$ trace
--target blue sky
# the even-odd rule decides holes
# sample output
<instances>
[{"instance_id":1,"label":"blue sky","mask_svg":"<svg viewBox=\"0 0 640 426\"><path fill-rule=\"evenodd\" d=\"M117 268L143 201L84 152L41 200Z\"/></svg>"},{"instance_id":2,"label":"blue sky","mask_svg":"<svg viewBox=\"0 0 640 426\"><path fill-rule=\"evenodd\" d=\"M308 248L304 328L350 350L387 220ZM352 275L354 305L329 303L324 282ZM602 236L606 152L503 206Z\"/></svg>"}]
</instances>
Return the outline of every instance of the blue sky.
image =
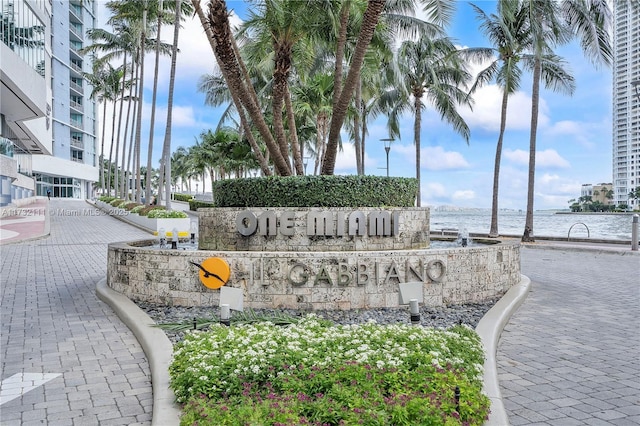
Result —
<instances>
[{"instance_id":1,"label":"blue sky","mask_svg":"<svg viewBox=\"0 0 640 426\"><path fill-rule=\"evenodd\" d=\"M596 69L583 56L577 42L556 51L567 61L576 81L576 90L572 97L542 89L537 143L535 209L560 209L568 207L567 200L580 197L581 184L611 182L611 69L604 67ZM476 94L473 111L460 110L471 130L471 136L468 146L430 107L423 112L421 139L422 205L488 208L491 204L494 160L500 114L501 93L495 85L487 85ZM197 92L197 82L201 75L212 72L215 62L213 54L197 19L187 21L181 30L176 87L174 98L172 148L191 146L202 131L216 127L221 111L204 105L204 94ZM500 209L526 209L531 94L531 75L524 74L520 91L510 97L500 176ZM415 147L413 143L413 116L407 115L402 122L401 138L393 143L390 154L390 175L415 177ZM479 31L475 15L468 3L460 1L449 34L460 46L485 47L489 44ZM382 139L388 136L383 118L370 123L366 151L366 174L384 175L386 162ZM154 141L153 163L157 166L164 134L169 67L169 59L162 59ZM149 70L145 78L145 108L142 137L142 164L146 164L149 135L150 104L153 75ZM352 145L345 143L345 150L338 158L336 174L355 174L355 158ZM242 1L227 1L228 6L241 17L246 13L246 3ZM494 12L496 3L488 1L475 1L488 13ZM169 43L173 35L171 28L163 28L161 38ZM98 23L105 22L104 2L100 1ZM146 62L146 69L153 70L153 59L150 54Z\"/></svg>"}]
</instances>

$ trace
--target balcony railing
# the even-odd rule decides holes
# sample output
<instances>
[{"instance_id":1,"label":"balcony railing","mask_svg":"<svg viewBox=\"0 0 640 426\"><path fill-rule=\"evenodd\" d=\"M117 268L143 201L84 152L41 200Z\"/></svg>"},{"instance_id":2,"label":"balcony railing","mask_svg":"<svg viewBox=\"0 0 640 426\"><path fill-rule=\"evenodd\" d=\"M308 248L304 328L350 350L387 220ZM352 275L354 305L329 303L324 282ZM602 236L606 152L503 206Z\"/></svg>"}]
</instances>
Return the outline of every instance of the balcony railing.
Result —
<instances>
[{"instance_id":1,"label":"balcony railing","mask_svg":"<svg viewBox=\"0 0 640 426\"><path fill-rule=\"evenodd\" d=\"M82 67L74 62L72 61L70 64L71 68L79 73L82 73Z\"/></svg>"},{"instance_id":2,"label":"balcony railing","mask_svg":"<svg viewBox=\"0 0 640 426\"><path fill-rule=\"evenodd\" d=\"M72 81L70 83L70 87L76 91L80 93L83 93L83 87L79 84Z\"/></svg>"},{"instance_id":3,"label":"balcony railing","mask_svg":"<svg viewBox=\"0 0 640 426\"><path fill-rule=\"evenodd\" d=\"M74 101L70 101L70 106L75 109L79 111L83 111L83 107L82 104Z\"/></svg>"}]
</instances>

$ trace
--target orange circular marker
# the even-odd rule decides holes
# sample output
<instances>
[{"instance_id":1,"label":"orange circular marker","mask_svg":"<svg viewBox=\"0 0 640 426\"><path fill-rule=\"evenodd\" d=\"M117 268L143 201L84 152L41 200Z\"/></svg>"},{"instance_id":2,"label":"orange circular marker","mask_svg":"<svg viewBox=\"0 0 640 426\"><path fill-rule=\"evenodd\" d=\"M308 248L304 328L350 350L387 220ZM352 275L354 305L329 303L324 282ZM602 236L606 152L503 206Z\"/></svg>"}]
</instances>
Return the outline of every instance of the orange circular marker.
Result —
<instances>
[{"instance_id":1,"label":"orange circular marker","mask_svg":"<svg viewBox=\"0 0 640 426\"><path fill-rule=\"evenodd\" d=\"M200 268L199 274L200 280L206 288L215 289L220 288L228 282L230 275L230 268L228 263L223 259L215 257L205 259L199 266Z\"/></svg>"}]
</instances>

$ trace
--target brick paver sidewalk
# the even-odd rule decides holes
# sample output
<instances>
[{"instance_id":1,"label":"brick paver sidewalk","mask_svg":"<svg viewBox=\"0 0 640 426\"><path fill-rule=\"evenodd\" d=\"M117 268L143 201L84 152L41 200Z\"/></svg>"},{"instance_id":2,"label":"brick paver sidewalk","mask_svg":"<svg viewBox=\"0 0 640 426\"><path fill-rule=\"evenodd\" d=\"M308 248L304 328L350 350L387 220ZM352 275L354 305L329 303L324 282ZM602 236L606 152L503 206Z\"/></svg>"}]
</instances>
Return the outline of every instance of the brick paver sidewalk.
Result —
<instances>
[{"instance_id":1,"label":"brick paver sidewalk","mask_svg":"<svg viewBox=\"0 0 640 426\"><path fill-rule=\"evenodd\" d=\"M3 426L20 425L121 425L150 424L152 411L152 396L148 363L135 337L106 304L98 300L95 293L97 282L106 276L107 242L149 238L147 234L112 217L100 215L97 210L84 201L52 200L50 204L50 237L32 241L0 246L1 268L1 361L0 422Z\"/></svg>"},{"instance_id":2,"label":"brick paver sidewalk","mask_svg":"<svg viewBox=\"0 0 640 426\"><path fill-rule=\"evenodd\" d=\"M640 425L640 280L640 255L636 252L587 251L522 248L522 273L532 280L531 291L524 303L512 317L503 332L498 349L498 362L499 380L505 406L511 425Z\"/></svg>"}]
</instances>

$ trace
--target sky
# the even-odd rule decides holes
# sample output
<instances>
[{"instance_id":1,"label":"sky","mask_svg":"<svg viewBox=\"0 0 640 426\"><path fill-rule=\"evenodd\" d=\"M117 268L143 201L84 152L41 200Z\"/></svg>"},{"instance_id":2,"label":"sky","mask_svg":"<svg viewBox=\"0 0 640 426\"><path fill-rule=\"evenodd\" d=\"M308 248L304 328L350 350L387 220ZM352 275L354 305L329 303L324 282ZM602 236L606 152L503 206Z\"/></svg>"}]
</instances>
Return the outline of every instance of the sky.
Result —
<instances>
[{"instance_id":1,"label":"sky","mask_svg":"<svg viewBox=\"0 0 640 426\"><path fill-rule=\"evenodd\" d=\"M576 82L576 89L572 96L541 89L537 145L534 209L568 209L569 200L579 198L582 184L608 183L612 181L611 69L604 66L597 68L585 59L576 42L556 50L565 59ZM475 93L473 109L463 108L459 110L472 132L468 145L430 106L423 110L421 132L421 189L423 206L451 206L473 208L491 208L493 174L500 119L501 92L495 84L488 84ZM172 150L194 145L201 132L216 128L223 108L213 108L204 104L205 95L196 89L200 76L214 72L215 58L198 19L188 18L181 27L173 109ZM524 210L527 206L528 166L532 79L530 74L524 72L520 90L510 97L506 130L502 154L499 190L499 208ZM415 177L415 146L413 142L413 115L409 114L402 119L400 139L393 141L389 155L389 172L391 176ZM458 1L455 18L447 32L458 45L468 47L489 47L489 43L479 29L475 14L466 1ZM386 155L381 139L388 138L385 118L379 118L369 124L369 133L366 143L365 174L386 175ZM166 120L166 102L169 82L170 60L161 58L152 158L154 167L158 166ZM147 55L145 62L146 67L141 151L142 164L146 165L148 148L153 77L153 55ZM343 136L343 152L339 153L335 174L356 174L354 146ZM239 0L228 0L227 5L241 19L247 12L247 3ZM104 27L108 18L104 0L98 0L98 25ZM474 1L487 13L495 13L495 3L490 1ZM169 44L173 36L173 28L163 27L160 38ZM107 155L111 120L107 119L106 129ZM210 182L205 182L205 187L210 192ZM203 191L201 181L198 190Z\"/></svg>"}]
</instances>

